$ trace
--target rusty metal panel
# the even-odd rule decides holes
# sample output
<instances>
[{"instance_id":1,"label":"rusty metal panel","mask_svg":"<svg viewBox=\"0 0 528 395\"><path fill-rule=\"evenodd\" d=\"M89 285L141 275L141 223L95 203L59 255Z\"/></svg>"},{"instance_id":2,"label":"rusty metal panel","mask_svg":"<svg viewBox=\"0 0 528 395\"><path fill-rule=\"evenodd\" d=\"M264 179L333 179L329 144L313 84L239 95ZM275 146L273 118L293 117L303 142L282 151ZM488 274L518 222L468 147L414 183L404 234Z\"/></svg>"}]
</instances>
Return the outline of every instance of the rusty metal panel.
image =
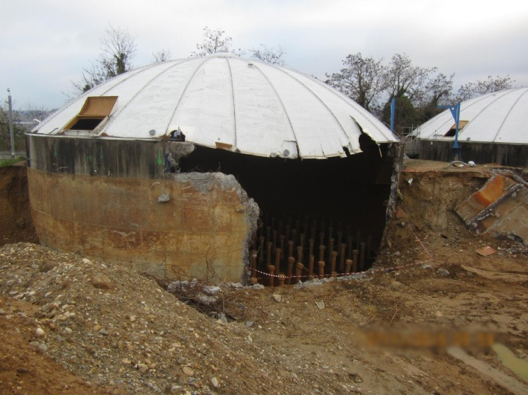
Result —
<instances>
[{"instance_id":1,"label":"rusty metal panel","mask_svg":"<svg viewBox=\"0 0 528 395\"><path fill-rule=\"evenodd\" d=\"M494 203L505 196L509 194L509 189L518 184L514 181L507 177L496 175L489 180L484 186L456 208L456 212L464 221L469 226L476 216Z\"/></svg>"},{"instance_id":2,"label":"rusty metal panel","mask_svg":"<svg viewBox=\"0 0 528 395\"><path fill-rule=\"evenodd\" d=\"M517 237L526 242L528 241L528 188L520 188L517 192L512 194L502 201L485 217L477 223L477 231L480 233L491 233L497 236L502 236Z\"/></svg>"},{"instance_id":3,"label":"rusty metal panel","mask_svg":"<svg viewBox=\"0 0 528 395\"><path fill-rule=\"evenodd\" d=\"M79 111L79 116L92 117L105 117L109 115L113 108L117 100L117 96L100 96L96 97L88 97L83 105L80 112Z\"/></svg>"},{"instance_id":4,"label":"rusty metal panel","mask_svg":"<svg viewBox=\"0 0 528 395\"><path fill-rule=\"evenodd\" d=\"M511 178L499 175L495 175L484 186L456 208L455 210L468 226L478 233L491 233L497 236L505 236L511 238L518 238L525 242L528 241L528 190L525 185L518 183Z\"/></svg>"}]
</instances>

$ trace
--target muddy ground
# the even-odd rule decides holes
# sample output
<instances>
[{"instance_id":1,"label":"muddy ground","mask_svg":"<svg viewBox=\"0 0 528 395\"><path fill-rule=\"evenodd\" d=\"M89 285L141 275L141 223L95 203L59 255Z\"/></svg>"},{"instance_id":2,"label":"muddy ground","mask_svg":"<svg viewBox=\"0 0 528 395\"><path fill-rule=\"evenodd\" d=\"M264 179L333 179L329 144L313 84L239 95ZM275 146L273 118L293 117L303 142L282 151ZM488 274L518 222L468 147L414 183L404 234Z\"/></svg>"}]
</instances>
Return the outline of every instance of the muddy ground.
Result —
<instances>
[{"instance_id":1,"label":"muddy ground","mask_svg":"<svg viewBox=\"0 0 528 395\"><path fill-rule=\"evenodd\" d=\"M154 279L112 265L71 254L61 254L34 243L29 223L14 229L3 227L0 257L0 394L11 394L289 394L528 394L528 257L526 248L518 242L470 233L454 213L453 208L486 182L492 167L455 169L439 163L409 161L402 176L397 214L388 226L388 238L373 271L335 281L305 283L300 287L253 289L225 284L218 289L208 289L198 284L178 299ZM198 311L189 304L198 292L210 291L211 307ZM488 245L496 252L485 257L475 251Z\"/></svg>"}]
</instances>

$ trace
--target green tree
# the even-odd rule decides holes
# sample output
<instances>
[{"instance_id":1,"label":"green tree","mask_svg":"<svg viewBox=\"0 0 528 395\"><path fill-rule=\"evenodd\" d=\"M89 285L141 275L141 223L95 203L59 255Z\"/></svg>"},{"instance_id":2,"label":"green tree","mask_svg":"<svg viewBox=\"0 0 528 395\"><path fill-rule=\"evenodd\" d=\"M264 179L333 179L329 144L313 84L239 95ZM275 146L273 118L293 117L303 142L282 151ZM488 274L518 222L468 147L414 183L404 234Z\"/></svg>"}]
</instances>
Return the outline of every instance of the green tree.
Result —
<instances>
[{"instance_id":1,"label":"green tree","mask_svg":"<svg viewBox=\"0 0 528 395\"><path fill-rule=\"evenodd\" d=\"M426 92L426 87L431 77L431 73L436 72L436 67L428 68L414 66L409 58L406 54L395 54L386 68L384 73L386 90L390 97L396 97L397 98L405 96L415 105L419 105L423 103Z\"/></svg>"},{"instance_id":2,"label":"green tree","mask_svg":"<svg viewBox=\"0 0 528 395\"><path fill-rule=\"evenodd\" d=\"M1 104L0 107L0 150L11 150L10 133L8 111L7 105ZM13 111L13 131L15 150L20 150L25 149L25 132L28 130L22 126L18 121L17 123L18 117L17 111Z\"/></svg>"},{"instance_id":3,"label":"green tree","mask_svg":"<svg viewBox=\"0 0 528 395\"><path fill-rule=\"evenodd\" d=\"M413 126L418 126L420 117L419 109L417 110L410 99L407 96L403 95L396 98L396 106L394 128L395 134L402 135L407 134ZM383 106L382 116L382 120L386 125L390 125L391 106L392 98Z\"/></svg>"}]
</instances>

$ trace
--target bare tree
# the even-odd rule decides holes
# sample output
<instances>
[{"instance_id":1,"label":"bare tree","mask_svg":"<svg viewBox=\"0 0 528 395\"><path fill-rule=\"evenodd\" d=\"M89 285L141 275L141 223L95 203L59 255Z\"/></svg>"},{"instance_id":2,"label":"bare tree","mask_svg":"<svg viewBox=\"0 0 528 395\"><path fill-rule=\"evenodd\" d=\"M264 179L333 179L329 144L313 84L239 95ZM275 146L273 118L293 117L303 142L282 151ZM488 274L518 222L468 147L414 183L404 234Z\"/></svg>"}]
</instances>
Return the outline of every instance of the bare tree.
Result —
<instances>
[{"instance_id":1,"label":"bare tree","mask_svg":"<svg viewBox=\"0 0 528 395\"><path fill-rule=\"evenodd\" d=\"M53 111L43 106L39 106L35 104L28 100L25 105L25 108L21 111L24 115L24 119L29 122L35 123L35 124L40 122L49 115Z\"/></svg>"},{"instance_id":2,"label":"bare tree","mask_svg":"<svg viewBox=\"0 0 528 395\"><path fill-rule=\"evenodd\" d=\"M328 84L334 87L355 101L363 107L368 110L377 105L379 97L385 88L385 68L380 60L376 60L371 57L363 57L361 53L348 55L343 62L344 67L338 73L326 74Z\"/></svg>"},{"instance_id":3,"label":"bare tree","mask_svg":"<svg viewBox=\"0 0 528 395\"><path fill-rule=\"evenodd\" d=\"M133 37L129 34L127 30L120 28L115 28L110 26L105 30L105 35L101 41L101 47L103 51L99 62L103 67L106 73L106 78L108 79L124 73L128 71L132 68L132 59L136 51L136 45Z\"/></svg>"},{"instance_id":4,"label":"bare tree","mask_svg":"<svg viewBox=\"0 0 528 395\"><path fill-rule=\"evenodd\" d=\"M170 51L166 49L164 49L157 52L153 53L153 55L155 63L162 63L171 60L172 55Z\"/></svg>"},{"instance_id":5,"label":"bare tree","mask_svg":"<svg viewBox=\"0 0 528 395\"><path fill-rule=\"evenodd\" d=\"M432 105L434 106L450 104L453 100L453 82L454 74L451 74L448 78L444 73L440 73L435 77L427 81L425 88L425 96L424 94L425 101L424 105Z\"/></svg>"},{"instance_id":6,"label":"bare tree","mask_svg":"<svg viewBox=\"0 0 528 395\"><path fill-rule=\"evenodd\" d=\"M89 68L83 70L81 79L78 81L71 81L74 88L72 93L66 93L66 94L70 100L100 84L106 80L104 69L97 63L92 63Z\"/></svg>"},{"instance_id":7,"label":"bare tree","mask_svg":"<svg viewBox=\"0 0 528 395\"><path fill-rule=\"evenodd\" d=\"M203 28L203 36L204 38L202 43L196 46L198 50L191 53L190 57L201 57L213 54L219 52L231 52L239 54L243 52L239 49L235 51L231 50L232 44L232 38L225 35L225 31L219 29L211 30L207 26Z\"/></svg>"},{"instance_id":8,"label":"bare tree","mask_svg":"<svg viewBox=\"0 0 528 395\"><path fill-rule=\"evenodd\" d=\"M439 105L445 105L452 104L454 100L453 95L453 80L454 74L450 75L449 77L442 73L439 73L435 76L431 76L428 78L423 92L416 96L413 105L414 109L414 118L411 117L411 124L403 125L407 128L412 128L412 127L425 122L444 110L438 108ZM403 114L403 119L409 118L407 114Z\"/></svg>"},{"instance_id":9,"label":"bare tree","mask_svg":"<svg viewBox=\"0 0 528 395\"><path fill-rule=\"evenodd\" d=\"M456 101L464 101L483 94L490 93L506 89L510 89L514 86L511 85L516 81L507 76L503 77L497 76L495 78L490 75L487 80L478 80L474 82L470 82L461 86L456 97Z\"/></svg>"},{"instance_id":10,"label":"bare tree","mask_svg":"<svg viewBox=\"0 0 528 395\"><path fill-rule=\"evenodd\" d=\"M286 52L280 45L277 49L269 48L262 44L261 43L259 49L250 49L249 52L251 52L252 56L267 63L282 66L286 63L283 58L286 54Z\"/></svg>"},{"instance_id":11,"label":"bare tree","mask_svg":"<svg viewBox=\"0 0 528 395\"><path fill-rule=\"evenodd\" d=\"M436 72L437 68L425 68L412 65L412 62L406 54L395 54L391 59L390 63L385 70L385 82L387 91L390 97L400 97L405 96L413 103L419 104L424 100L423 95L431 73Z\"/></svg>"},{"instance_id":12,"label":"bare tree","mask_svg":"<svg viewBox=\"0 0 528 395\"><path fill-rule=\"evenodd\" d=\"M10 148L10 141L9 122L7 112L3 107L4 107L0 101L0 150L6 150Z\"/></svg>"},{"instance_id":13,"label":"bare tree","mask_svg":"<svg viewBox=\"0 0 528 395\"><path fill-rule=\"evenodd\" d=\"M391 121L391 102L394 97L396 101L395 126L396 133L403 134L405 130L424 122L439 112L438 104L447 102L450 97L453 75L448 77L441 73L437 73L437 67L428 68L413 65L407 54L395 54L391 59L385 70L386 97L388 99L383 108L381 119L388 125Z\"/></svg>"},{"instance_id":14,"label":"bare tree","mask_svg":"<svg viewBox=\"0 0 528 395\"><path fill-rule=\"evenodd\" d=\"M79 94L87 91L107 80L128 71L132 68L132 60L136 50L136 45L133 37L124 29L110 26L105 30L105 34L101 40L101 48L102 52L97 60L88 68L83 70L82 77L79 81L72 83L76 92L72 95L66 95L75 97Z\"/></svg>"}]
</instances>

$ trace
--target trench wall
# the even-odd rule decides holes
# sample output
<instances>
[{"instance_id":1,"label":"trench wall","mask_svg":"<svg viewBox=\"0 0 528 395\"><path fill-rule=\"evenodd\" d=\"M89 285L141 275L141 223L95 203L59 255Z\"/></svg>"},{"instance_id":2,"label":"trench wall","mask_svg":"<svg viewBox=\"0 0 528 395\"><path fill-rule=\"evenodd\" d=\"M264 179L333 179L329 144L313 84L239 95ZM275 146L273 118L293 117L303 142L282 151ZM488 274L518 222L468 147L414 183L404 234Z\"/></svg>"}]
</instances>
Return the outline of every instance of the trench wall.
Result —
<instances>
[{"instance_id":1,"label":"trench wall","mask_svg":"<svg viewBox=\"0 0 528 395\"><path fill-rule=\"evenodd\" d=\"M197 278L215 281L243 281L244 267L247 263L246 246L258 218L258 208L242 189L234 177L219 173L166 173L164 164L158 161L170 149L169 142L122 141L36 137L30 137L30 166L28 173L30 204L35 227L41 243L60 250L74 252L129 266L134 269L163 278ZM161 195L169 198L167 202L158 202Z\"/></svg>"},{"instance_id":2,"label":"trench wall","mask_svg":"<svg viewBox=\"0 0 528 395\"><path fill-rule=\"evenodd\" d=\"M21 242L38 242L29 210L29 202L28 195L27 176L25 162L14 166L0 167L0 246L7 244Z\"/></svg>"}]
</instances>

